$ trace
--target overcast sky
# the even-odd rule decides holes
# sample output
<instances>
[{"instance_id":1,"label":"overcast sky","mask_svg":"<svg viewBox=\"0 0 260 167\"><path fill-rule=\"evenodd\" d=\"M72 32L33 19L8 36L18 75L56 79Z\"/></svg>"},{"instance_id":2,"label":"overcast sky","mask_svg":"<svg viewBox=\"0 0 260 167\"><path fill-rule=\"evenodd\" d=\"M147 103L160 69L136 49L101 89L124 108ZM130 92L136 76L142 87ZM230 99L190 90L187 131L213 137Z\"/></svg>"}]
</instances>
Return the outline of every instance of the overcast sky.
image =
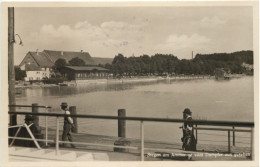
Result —
<instances>
[{"instance_id":1,"label":"overcast sky","mask_svg":"<svg viewBox=\"0 0 260 167\"><path fill-rule=\"evenodd\" d=\"M19 64L28 51L45 50L79 51L83 50L90 53L91 57L108 57L112 58L120 52L125 56L139 56L145 54L152 55L156 53L164 53L176 55L180 59L190 59L192 50L194 54L199 53L231 52L236 51L253 49L253 11L251 7L145 7L120 7L109 7L105 8L95 7L85 7L83 8L15 8L15 33L20 35L23 41L24 46L15 45L15 64Z\"/></svg>"}]
</instances>

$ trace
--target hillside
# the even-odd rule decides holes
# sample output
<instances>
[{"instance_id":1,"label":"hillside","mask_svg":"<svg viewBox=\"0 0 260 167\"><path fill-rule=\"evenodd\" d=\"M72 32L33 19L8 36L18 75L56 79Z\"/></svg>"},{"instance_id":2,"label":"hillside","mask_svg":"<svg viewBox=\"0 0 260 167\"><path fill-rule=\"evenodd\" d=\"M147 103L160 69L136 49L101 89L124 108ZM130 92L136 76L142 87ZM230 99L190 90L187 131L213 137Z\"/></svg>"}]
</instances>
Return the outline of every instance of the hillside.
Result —
<instances>
[{"instance_id":1,"label":"hillside","mask_svg":"<svg viewBox=\"0 0 260 167\"><path fill-rule=\"evenodd\" d=\"M227 53L223 53L205 54L197 54L195 58L194 57L194 61L206 61L213 60L215 61L230 62L242 64L244 62L248 64L253 64L253 51L237 51L239 52Z\"/></svg>"}]
</instances>

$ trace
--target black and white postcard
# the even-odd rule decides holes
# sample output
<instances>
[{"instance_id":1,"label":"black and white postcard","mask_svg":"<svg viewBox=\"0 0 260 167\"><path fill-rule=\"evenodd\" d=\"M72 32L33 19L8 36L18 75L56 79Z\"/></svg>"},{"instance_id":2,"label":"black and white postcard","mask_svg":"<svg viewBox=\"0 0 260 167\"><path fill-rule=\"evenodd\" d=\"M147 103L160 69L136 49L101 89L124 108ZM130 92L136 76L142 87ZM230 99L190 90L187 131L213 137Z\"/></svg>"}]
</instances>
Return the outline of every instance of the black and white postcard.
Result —
<instances>
[{"instance_id":1,"label":"black and white postcard","mask_svg":"<svg viewBox=\"0 0 260 167\"><path fill-rule=\"evenodd\" d=\"M206 166L256 166L259 162L259 93L259 49L258 32L259 20L258 1L214 1L124 2L2 2L2 10L1 89L1 134L2 166L85 166L102 166L106 165L117 166L149 166L153 165L172 166L185 166L189 165Z\"/></svg>"}]
</instances>

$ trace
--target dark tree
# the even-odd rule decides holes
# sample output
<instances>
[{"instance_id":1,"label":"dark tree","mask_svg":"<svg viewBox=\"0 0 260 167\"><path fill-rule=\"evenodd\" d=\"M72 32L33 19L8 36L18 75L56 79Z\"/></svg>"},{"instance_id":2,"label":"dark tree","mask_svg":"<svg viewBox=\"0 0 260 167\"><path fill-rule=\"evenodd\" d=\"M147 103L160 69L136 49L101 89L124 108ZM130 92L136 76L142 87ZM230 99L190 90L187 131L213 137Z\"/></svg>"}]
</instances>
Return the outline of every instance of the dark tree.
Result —
<instances>
[{"instance_id":1,"label":"dark tree","mask_svg":"<svg viewBox=\"0 0 260 167\"><path fill-rule=\"evenodd\" d=\"M18 80L16 81L20 80L24 80L24 79L27 75L26 76L26 71L20 69L20 67L15 67L15 80Z\"/></svg>"},{"instance_id":2,"label":"dark tree","mask_svg":"<svg viewBox=\"0 0 260 167\"><path fill-rule=\"evenodd\" d=\"M181 74L207 74L214 75L215 68L225 68L230 69L231 73L242 73L244 69L241 65L244 62L248 64L253 64L253 51L239 51L241 52L227 53L201 54L197 54L194 59L190 60L185 59L179 60L176 56L169 54L156 54L151 57L147 55L143 55L139 57L135 57L133 56L128 58L123 56L122 54L118 54L114 59L110 68L115 75L124 75L128 76L137 75L162 75L167 73L168 75Z\"/></svg>"},{"instance_id":3,"label":"dark tree","mask_svg":"<svg viewBox=\"0 0 260 167\"><path fill-rule=\"evenodd\" d=\"M121 54L119 54L113 59L112 66L112 70L115 75L122 75L127 71L126 60L125 62L126 58Z\"/></svg>"},{"instance_id":4,"label":"dark tree","mask_svg":"<svg viewBox=\"0 0 260 167\"><path fill-rule=\"evenodd\" d=\"M74 66L85 66L86 65L84 60L81 59L77 57L74 58L73 58L69 61L69 65Z\"/></svg>"},{"instance_id":5,"label":"dark tree","mask_svg":"<svg viewBox=\"0 0 260 167\"><path fill-rule=\"evenodd\" d=\"M54 69L57 69L55 70L60 71L61 68L67 65L67 63L65 59L61 58L60 58L56 60L55 63Z\"/></svg>"}]
</instances>

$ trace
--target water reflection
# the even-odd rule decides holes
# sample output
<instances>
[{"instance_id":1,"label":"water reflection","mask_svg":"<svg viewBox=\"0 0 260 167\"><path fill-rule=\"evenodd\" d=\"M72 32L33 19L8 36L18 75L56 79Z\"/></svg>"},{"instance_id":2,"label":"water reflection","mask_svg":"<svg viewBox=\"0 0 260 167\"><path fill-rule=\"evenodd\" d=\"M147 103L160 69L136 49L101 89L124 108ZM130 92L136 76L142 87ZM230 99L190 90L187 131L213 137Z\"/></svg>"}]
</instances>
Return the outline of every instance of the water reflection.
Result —
<instances>
[{"instance_id":1,"label":"water reflection","mask_svg":"<svg viewBox=\"0 0 260 167\"><path fill-rule=\"evenodd\" d=\"M37 88L31 88L23 89L22 88L21 95L17 97L32 97L51 96L64 96L76 94L88 93L92 92L109 91L122 91L132 89L136 87L150 85L154 85L160 83L168 83L164 81L156 81L154 82L147 82L127 83L117 83L97 84L92 84L73 86L57 86L53 87Z\"/></svg>"},{"instance_id":2,"label":"water reflection","mask_svg":"<svg viewBox=\"0 0 260 167\"><path fill-rule=\"evenodd\" d=\"M22 93L16 96L19 98L26 97L33 97L52 96L64 96L76 94L88 93L92 92L109 91L123 91L133 89L137 87L147 86L151 85L164 84L186 83L190 83L191 81L190 79L186 79L178 80L173 79L169 80L146 81L148 82L122 82L116 83L96 84L90 84L74 86L60 86L37 88L30 88L22 89L18 92ZM193 83L200 82L200 80L198 79L193 79L192 81Z\"/></svg>"}]
</instances>

